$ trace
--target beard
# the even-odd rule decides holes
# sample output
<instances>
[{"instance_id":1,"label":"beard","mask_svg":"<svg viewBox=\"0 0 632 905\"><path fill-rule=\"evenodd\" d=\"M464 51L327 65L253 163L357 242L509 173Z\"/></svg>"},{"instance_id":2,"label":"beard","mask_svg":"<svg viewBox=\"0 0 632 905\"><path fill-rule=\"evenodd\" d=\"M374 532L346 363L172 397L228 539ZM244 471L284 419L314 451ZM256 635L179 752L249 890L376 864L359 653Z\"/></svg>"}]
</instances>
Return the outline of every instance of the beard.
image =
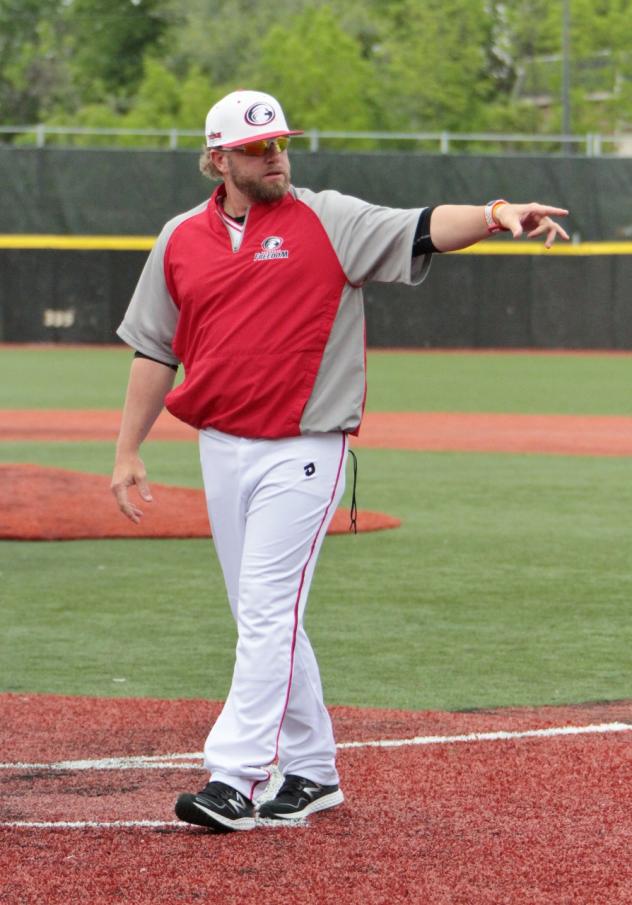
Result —
<instances>
[{"instance_id":1,"label":"beard","mask_svg":"<svg viewBox=\"0 0 632 905\"><path fill-rule=\"evenodd\" d=\"M237 189L254 203L269 203L281 199L286 193L290 186L290 179L289 172L283 172L283 179L267 182L262 179L251 178L239 173L231 157L228 157L228 163L231 179Z\"/></svg>"}]
</instances>

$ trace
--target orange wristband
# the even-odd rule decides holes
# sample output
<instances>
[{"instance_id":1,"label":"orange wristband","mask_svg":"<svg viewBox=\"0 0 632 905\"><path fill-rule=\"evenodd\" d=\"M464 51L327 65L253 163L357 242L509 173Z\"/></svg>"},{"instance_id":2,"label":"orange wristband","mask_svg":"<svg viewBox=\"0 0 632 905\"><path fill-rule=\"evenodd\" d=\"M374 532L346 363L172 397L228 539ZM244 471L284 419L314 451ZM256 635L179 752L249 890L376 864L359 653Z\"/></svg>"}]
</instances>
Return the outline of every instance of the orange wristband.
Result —
<instances>
[{"instance_id":1,"label":"orange wristband","mask_svg":"<svg viewBox=\"0 0 632 905\"><path fill-rule=\"evenodd\" d=\"M501 231L508 231L506 228L499 225L495 218L495 211L497 207L509 203L503 199L497 199L487 203L484 210L485 218L489 235Z\"/></svg>"}]
</instances>

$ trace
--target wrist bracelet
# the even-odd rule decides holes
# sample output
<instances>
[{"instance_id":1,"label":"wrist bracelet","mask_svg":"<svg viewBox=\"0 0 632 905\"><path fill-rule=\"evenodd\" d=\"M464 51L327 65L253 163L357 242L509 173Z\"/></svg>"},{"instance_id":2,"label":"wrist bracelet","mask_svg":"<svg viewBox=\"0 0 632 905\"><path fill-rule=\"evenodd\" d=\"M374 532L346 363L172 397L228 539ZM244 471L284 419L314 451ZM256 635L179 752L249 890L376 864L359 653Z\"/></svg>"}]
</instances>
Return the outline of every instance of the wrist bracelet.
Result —
<instances>
[{"instance_id":1,"label":"wrist bracelet","mask_svg":"<svg viewBox=\"0 0 632 905\"><path fill-rule=\"evenodd\" d=\"M502 231L508 231L507 228L499 225L494 216L494 211L497 206L510 203L503 199L496 199L487 203L484 209L485 220L487 225L488 233L491 234Z\"/></svg>"}]
</instances>

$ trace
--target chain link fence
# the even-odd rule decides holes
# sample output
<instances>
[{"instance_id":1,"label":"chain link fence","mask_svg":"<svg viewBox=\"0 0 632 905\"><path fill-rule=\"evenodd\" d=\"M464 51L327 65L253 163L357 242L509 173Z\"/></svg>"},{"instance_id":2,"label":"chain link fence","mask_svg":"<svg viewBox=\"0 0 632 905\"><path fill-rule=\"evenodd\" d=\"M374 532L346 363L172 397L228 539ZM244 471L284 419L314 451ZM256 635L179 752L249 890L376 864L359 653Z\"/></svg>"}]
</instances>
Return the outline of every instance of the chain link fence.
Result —
<instances>
[{"instance_id":1,"label":"chain link fence","mask_svg":"<svg viewBox=\"0 0 632 905\"><path fill-rule=\"evenodd\" d=\"M632 156L632 134L603 135L598 133L588 133L580 135L514 133L466 133L445 131L433 132L386 132L372 131L360 132L309 130L304 135L293 139L297 146L313 153L323 150L375 151L384 150L403 150L447 155L452 153L487 154L540 154L577 155L590 157L609 156ZM155 149L197 149L203 145L203 134L196 130L164 129L138 129L54 126L45 124L0 126L0 143L10 144L20 147L81 147Z\"/></svg>"}]
</instances>

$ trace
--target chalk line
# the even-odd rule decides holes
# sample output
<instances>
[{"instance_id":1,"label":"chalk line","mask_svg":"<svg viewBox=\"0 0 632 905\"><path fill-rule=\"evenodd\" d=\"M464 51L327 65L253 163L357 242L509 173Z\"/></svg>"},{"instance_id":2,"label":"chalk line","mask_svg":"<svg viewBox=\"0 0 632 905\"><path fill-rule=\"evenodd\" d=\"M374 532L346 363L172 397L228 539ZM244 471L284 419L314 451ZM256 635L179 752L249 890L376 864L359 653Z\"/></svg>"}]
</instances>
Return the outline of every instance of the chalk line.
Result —
<instances>
[{"instance_id":1,"label":"chalk line","mask_svg":"<svg viewBox=\"0 0 632 905\"><path fill-rule=\"evenodd\" d=\"M114 820L106 821L0 821L0 828L5 827L15 829L100 829L140 828L182 830L187 831L194 830L198 831L204 828L196 827L180 821L140 820ZM284 821L256 818L256 827L262 827L276 829L295 829L306 828L309 824L306 818L289 821Z\"/></svg>"},{"instance_id":2,"label":"chalk line","mask_svg":"<svg viewBox=\"0 0 632 905\"><path fill-rule=\"evenodd\" d=\"M597 734L628 731L632 730L632 724L614 722L584 726L551 727L544 729L517 731L501 731L450 736L426 736L403 739L339 743L336 747L343 749L366 747L400 747L410 745L427 745L493 741L501 741L528 738L550 738L564 736L572 736L586 734Z\"/></svg>"},{"instance_id":3,"label":"chalk line","mask_svg":"<svg viewBox=\"0 0 632 905\"><path fill-rule=\"evenodd\" d=\"M479 732L448 736L419 736L410 738L371 740L338 743L337 748L341 750L364 748L392 748L412 746L505 741L533 738L548 739L558 737L626 732L632 730L632 724L617 722L580 726L566 726L516 731ZM0 764L0 770L23 771L27 770L58 771L157 769L202 769L202 753L195 752L147 756L135 756L95 759L71 760L47 763L9 762Z\"/></svg>"},{"instance_id":4,"label":"chalk line","mask_svg":"<svg viewBox=\"0 0 632 905\"><path fill-rule=\"evenodd\" d=\"M527 739L544 739L627 732L632 730L632 724L613 722L580 726L566 726L518 731L504 731L473 733L449 736L423 736L400 739L386 739L338 743L337 748L341 750L364 748L398 748L408 746L439 745L462 743L494 742ZM175 754L89 760L65 761L53 763L1 763L0 769L22 772L29 770L59 772L63 771L145 769L202 769L201 754L196 753ZM88 821L0 821L0 826L15 829L105 829L134 828L191 830L189 826L179 821L137 820ZM257 826L296 828L309 826L307 820L289 822L258 819ZM281 779L278 769L273 768L271 781L260 801L272 796Z\"/></svg>"},{"instance_id":5,"label":"chalk line","mask_svg":"<svg viewBox=\"0 0 632 905\"><path fill-rule=\"evenodd\" d=\"M0 827L39 829L73 829L96 828L160 828L187 829L188 825L178 821L139 820L135 821L115 820L113 821L12 821L0 822Z\"/></svg>"}]
</instances>

